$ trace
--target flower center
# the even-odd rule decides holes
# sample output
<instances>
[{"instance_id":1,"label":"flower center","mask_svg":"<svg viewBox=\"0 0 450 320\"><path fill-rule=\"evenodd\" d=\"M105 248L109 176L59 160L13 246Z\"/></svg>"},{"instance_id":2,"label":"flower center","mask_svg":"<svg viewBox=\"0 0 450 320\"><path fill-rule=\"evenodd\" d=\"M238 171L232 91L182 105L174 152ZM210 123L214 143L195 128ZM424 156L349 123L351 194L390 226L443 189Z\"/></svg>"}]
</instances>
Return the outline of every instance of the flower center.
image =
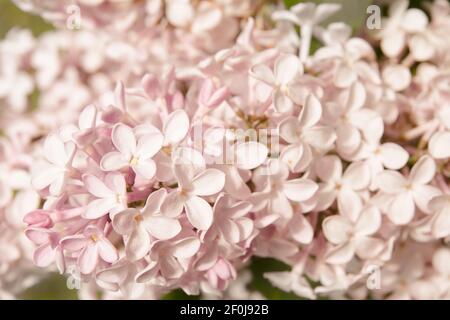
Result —
<instances>
[{"instance_id":1,"label":"flower center","mask_svg":"<svg viewBox=\"0 0 450 320\"><path fill-rule=\"evenodd\" d=\"M93 242L97 242L99 239L99 238L96 234L92 234L90 237Z\"/></svg>"},{"instance_id":2,"label":"flower center","mask_svg":"<svg viewBox=\"0 0 450 320\"><path fill-rule=\"evenodd\" d=\"M133 218L136 223L138 223L142 221L143 220L143 216L139 213L135 215L134 218Z\"/></svg>"},{"instance_id":3,"label":"flower center","mask_svg":"<svg viewBox=\"0 0 450 320\"><path fill-rule=\"evenodd\" d=\"M135 156L134 155L130 161L130 165L133 166L137 165L139 161L139 157Z\"/></svg>"},{"instance_id":4,"label":"flower center","mask_svg":"<svg viewBox=\"0 0 450 320\"><path fill-rule=\"evenodd\" d=\"M119 204L123 203L124 197L120 194L116 194L116 202Z\"/></svg>"},{"instance_id":5,"label":"flower center","mask_svg":"<svg viewBox=\"0 0 450 320\"><path fill-rule=\"evenodd\" d=\"M166 155L170 156L172 151L172 150L171 146L165 146L161 149Z\"/></svg>"}]
</instances>

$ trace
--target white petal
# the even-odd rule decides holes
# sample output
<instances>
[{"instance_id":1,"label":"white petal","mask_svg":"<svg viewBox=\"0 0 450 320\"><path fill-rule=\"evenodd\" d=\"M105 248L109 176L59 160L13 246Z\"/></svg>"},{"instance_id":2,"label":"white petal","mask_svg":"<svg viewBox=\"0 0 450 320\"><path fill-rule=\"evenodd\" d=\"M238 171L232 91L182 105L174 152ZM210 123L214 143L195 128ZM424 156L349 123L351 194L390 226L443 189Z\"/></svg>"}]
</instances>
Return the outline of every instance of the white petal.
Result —
<instances>
[{"instance_id":1,"label":"white petal","mask_svg":"<svg viewBox=\"0 0 450 320\"><path fill-rule=\"evenodd\" d=\"M356 223L355 228L358 235L363 235L365 236L374 234L380 228L381 224L381 215L379 211L376 207L372 206L362 211L362 212Z\"/></svg>"},{"instance_id":2,"label":"white petal","mask_svg":"<svg viewBox=\"0 0 450 320\"><path fill-rule=\"evenodd\" d=\"M310 180L304 179L296 179L287 181L283 185L283 192L288 199L292 201L304 201L311 198L317 190L318 188L317 184Z\"/></svg>"},{"instance_id":3,"label":"white petal","mask_svg":"<svg viewBox=\"0 0 450 320\"><path fill-rule=\"evenodd\" d=\"M350 237L353 228L348 219L344 217L338 215L334 215L326 218L323 222L322 226L324 234L327 239L334 244L341 244L347 241Z\"/></svg>"},{"instance_id":4,"label":"white petal","mask_svg":"<svg viewBox=\"0 0 450 320\"><path fill-rule=\"evenodd\" d=\"M277 111L277 112L284 113L291 111L293 106L293 101L284 93L280 90L276 89L273 94L273 98L274 106Z\"/></svg>"},{"instance_id":5,"label":"white petal","mask_svg":"<svg viewBox=\"0 0 450 320\"><path fill-rule=\"evenodd\" d=\"M438 159L442 159L449 158L450 156L450 134L449 130L444 132L439 132L433 135L430 140L428 148L430 153L434 158Z\"/></svg>"},{"instance_id":6,"label":"white petal","mask_svg":"<svg viewBox=\"0 0 450 320\"><path fill-rule=\"evenodd\" d=\"M409 156L408 152L405 149L398 145L393 143L385 143L380 146L380 151L382 159L383 165L387 168L393 170L397 170L401 168L405 165L408 160Z\"/></svg>"},{"instance_id":7,"label":"white petal","mask_svg":"<svg viewBox=\"0 0 450 320\"><path fill-rule=\"evenodd\" d=\"M287 84L291 81L298 75L302 68L302 66L298 57L292 54L282 54L276 59L274 67L275 79L278 85L283 85Z\"/></svg>"},{"instance_id":8,"label":"white petal","mask_svg":"<svg viewBox=\"0 0 450 320\"><path fill-rule=\"evenodd\" d=\"M312 239L313 239L314 231L311 225L307 219L301 214L296 214L289 224L288 228L291 235L295 240L301 244L307 244L311 243Z\"/></svg>"},{"instance_id":9,"label":"white petal","mask_svg":"<svg viewBox=\"0 0 450 320\"><path fill-rule=\"evenodd\" d=\"M146 230L143 225L138 225L133 231L127 241L125 251L127 258L133 261L140 260L149 252L151 243L150 238Z\"/></svg>"},{"instance_id":10,"label":"white petal","mask_svg":"<svg viewBox=\"0 0 450 320\"><path fill-rule=\"evenodd\" d=\"M163 131L164 133L164 145L173 145L178 143L185 138L189 130L189 120L188 116L185 111L181 110L176 110L169 115L164 125Z\"/></svg>"},{"instance_id":11,"label":"white petal","mask_svg":"<svg viewBox=\"0 0 450 320\"><path fill-rule=\"evenodd\" d=\"M100 164L101 169L105 171L115 171L125 167L128 165L128 159L126 159L122 153L118 152L112 152L105 154L102 158Z\"/></svg>"},{"instance_id":12,"label":"white petal","mask_svg":"<svg viewBox=\"0 0 450 320\"><path fill-rule=\"evenodd\" d=\"M217 169L207 169L198 175L197 175L192 182L193 190L194 193L199 196L204 196L213 195L219 192L223 189L225 182L225 174L221 171Z\"/></svg>"},{"instance_id":13,"label":"white petal","mask_svg":"<svg viewBox=\"0 0 450 320\"><path fill-rule=\"evenodd\" d=\"M177 242L172 249L172 253L175 257L180 258L189 258L196 254L197 253L199 249L201 244L197 237L190 237L184 239Z\"/></svg>"},{"instance_id":14,"label":"white petal","mask_svg":"<svg viewBox=\"0 0 450 320\"><path fill-rule=\"evenodd\" d=\"M147 159L149 160L139 160L137 165L133 165L132 167L134 172L139 176L143 178L148 180L154 177L154 176L156 172L156 166L155 162L151 159Z\"/></svg>"},{"instance_id":15,"label":"white petal","mask_svg":"<svg viewBox=\"0 0 450 320\"><path fill-rule=\"evenodd\" d=\"M130 158L132 154L134 154L136 147L136 139L132 129L126 125L122 124L118 124L114 126L112 133L112 140L114 144L118 151L122 153L126 159Z\"/></svg>"},{"instance_id":16,"label":"white petal","mask_svg":"<svg viewBox=\"0 0 450 320\"><path fill-rule=\"evenodd\" d=\"M271 86L275 86L275 80L274 75L272 71L269 67L264 64L259 64L252 67L251 70L250 74L255 78L266 83L267 84Z\"/></svg>"},{"instance_id":17,"label":"white petal","mask_svg":"<svg viewBox=\"0 0 450 320\"><path fill-rule=\"evenodd\" d=\"M379 174L376 178L376 183L378 187L384 192L388 194L396 194L404 191L407 184L406 179L398 172L389 170L385 170Z\"/></svg>"},{"instance_id":18,"label":"white petal","mask_svg":"<svg viewBox=\"0 0 450 320\"><path fill-rule=\"evenodd\" d=\"M163 137L161 133L148 133L150 134L146 134L139 139L138 142L136 150L136 155L141 159L147 159L152 157L161 149L163 141Z\"/></svg>"},{"instance_id":19,"label":"white petal","mask_svg":"<svg viewBox=\"0 0 450 320\"><path fill-rule=\"evenodd\" d=\"M152 216L154 217L149 217L145 219L145 227L148 232L153 236L158 239L163 240L167 240L172 238L176 236L181 230L181 226L178 220L163 216Z\"/></svg>"},{"instance_id":20,"label":"white petal","mask_svg":"<svg viewBox=\"0 0 450 320\"><path fill-rule=\"evenodd\" d=\"M266 159L268 154L268 150L266 146L258 142L254 141L247 142L241 143L236 146L236 156L237 166L241 169L252 169L257 167L261 165Z\"/></svg>"},{"instance_id":21,"label":"white petal","mask_svg":"<svg viewBox=\"0 0 450 320\"><path fill-rule=\"evenodd\" d=\"M287 142L291 144L294 143L298 142L300 138L300 131L299 122L293 117L288 117L280 123L279 128L280 136Z\"/></svg>"},{"instance_id":22,"label":"white petal","mask_svg":"<svg viewBox=\"0 0 450 320\"><path fill-rule=\"evenodd\" d=\"M409 180L414 184L426 184L430 182L433 178L436 171L436 166L435 162L431 157L427 156L422 156L413 167L410 173Z\"/></svg>"},{"instance_id":23,"label":"white petal","mask_svg":"<svg viewBox=\"0 0 450 320\"><path fill-rule=\"evenodd\" d=\"M213 212L211 207L208 202L201 198L196 196L191 196L185 203L186 212L189 222L196 228L200 230L207 230L211 226L213 219Z\"/></svg>"}]
</instances>

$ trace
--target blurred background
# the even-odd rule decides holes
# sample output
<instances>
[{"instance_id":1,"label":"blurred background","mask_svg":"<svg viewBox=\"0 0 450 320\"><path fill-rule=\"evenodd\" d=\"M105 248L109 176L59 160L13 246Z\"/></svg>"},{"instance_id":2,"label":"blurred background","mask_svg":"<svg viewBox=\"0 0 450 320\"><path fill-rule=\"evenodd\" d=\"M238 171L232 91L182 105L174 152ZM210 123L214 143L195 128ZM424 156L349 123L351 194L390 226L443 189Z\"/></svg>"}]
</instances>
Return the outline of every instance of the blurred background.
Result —
<instances>
[{"instance_id":1,"label":"blurred background","mask_svg":"<svg viewBox=\"0 0 450 320\"><path fill-rule=\"evenodd\" d=\"M0 0L0 38L3 39L10 29L18 27L31 30L34 36L38 36L45 32L53 29L53 27L39 17L26 13L20 10L9 0ZM289 267L278 261L269 259L257 258L252 263L251 268L253 275L253 280L249 285L269 299L300 299L293 294L286 293L271 286L268 281L263 278L262 273L269 271L278 271L289 270ZM58 274L47 276L45 280L29 289L23 294L22 299L77 299L77 295L76 290L67 290L66 279ZM364 21L367 15L366 12L367 6L373 2L369 0L333 0L329 1L309 0L315 3L326 2L342 3L343 9L339 14L333 16L333 20L340 21L344 21L349 24L356 30L362 27ZM181 290L177 290L166 295L164 299L195 299L199 297L186 296ZM424 1L420 0L410 1L411 6L417 7L422 5ZM294 0L284 0L287 7L291 6L302 1Z\"/></svg>"}]
</instances>

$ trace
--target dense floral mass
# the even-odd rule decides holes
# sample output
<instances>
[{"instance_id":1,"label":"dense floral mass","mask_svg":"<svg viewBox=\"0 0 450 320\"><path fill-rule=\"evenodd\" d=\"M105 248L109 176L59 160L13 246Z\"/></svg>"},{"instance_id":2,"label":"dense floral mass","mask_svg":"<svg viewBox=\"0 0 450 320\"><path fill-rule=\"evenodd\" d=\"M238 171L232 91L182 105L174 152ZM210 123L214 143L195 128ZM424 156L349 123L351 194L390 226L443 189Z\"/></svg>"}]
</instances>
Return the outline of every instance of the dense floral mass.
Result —
<instances>
[{"instance_id":1,"label":"dense floral mass","mask_svg":"<svg viewBox=\"0 0 450 320\"><path fill-rule=\"evenodd\" d=\"M273 258L287 265L289 270L265 272L264 277L279 289L306 298L447 299L450 295L450 126L450 4L443 0L430 1L427 11L409 7L406 0L392 2L379 30L361 32L357 38L345 22L324 23L341 8L336 4L301 3L287 9L280 3L255 0L177 1L60 1L16 0L21 9L36 12L60 28L35 38L27 30L13 29L0 44L0 107L0 297L14 297L53 270L81 280L81 298L112 298L155 299L174 289L205 297L261 298L262 294L248 288L253 257ZM82 30L72 31L63 29L68 2L81 10Z\"/></svg>"}]
</instances>

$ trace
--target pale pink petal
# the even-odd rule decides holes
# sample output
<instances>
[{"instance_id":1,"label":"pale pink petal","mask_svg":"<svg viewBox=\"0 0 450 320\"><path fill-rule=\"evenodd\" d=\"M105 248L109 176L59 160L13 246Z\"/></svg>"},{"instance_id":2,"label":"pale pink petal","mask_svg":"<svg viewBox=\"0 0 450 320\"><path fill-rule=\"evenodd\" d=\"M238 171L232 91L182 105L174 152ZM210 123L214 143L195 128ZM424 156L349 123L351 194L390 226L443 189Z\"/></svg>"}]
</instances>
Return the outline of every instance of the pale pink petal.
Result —
<instances>
[{"instance_id":1,"label":"pale pink petal","mask_svg":"<svg viewBox=\"0 0 450 320\"><path fill-rule=\"evenodd\" d=\"M269 85L274 86L275 84L275 78L273 73L271 69L267 66L263 64L259 64L252 67L251 70L250 74L255 78L268 84Z\"/></svg>"},{"instance_id":2,"label":"pale pink petal","mask_svg":"<svg viewBox=\"0 0 450 320\"><path fill-rule=\"evenodd\" d=\"M167 196L161 206L161 210L162 214L163 214L170 217L176 217L180 215L182 213L184 204L185 202L178 191L174 191L170 193Z\"/></svg>"},{"instance_id":3,"label":"pale pink petal","mask_svg":"<svg viewBox=\"0 0 450 320\"><path fill-rule=\"evenodd\" d=\"M339 245L348 241L353 231L353 228L348 219L342 216L337 215L328 217L323 221L322 226L323 232L325 236L331 243Z\"/></svg>"},{"instance_id":4,"label":"pale pink petal","mask_svg":"<svg viewBox=\"0 0 450 320\"><path fill-rule=\"evenodd\" d=\"M311 243L312 239L313 239L314 231L311 225L307 219L301 214L296 214L291 221L288 226L290 234L295 240L301 244L307 244Z\"/></svg>"},{"instance_id":5,"label":"pale pink petal","mask_svg":"<svg viewBox=\"0 0 450 320\"><path fill-rule=\"evenodd\" d=\"M371 207L364 209L361 213L360 217L359 217L355 226L355 229L358 235L365 235L363 236L371 235L378 231L381 225L381 215L379 211L376 207L372 206Z\"/></svg>"},{"instance_id":6,"label":"pale pink petal","mask_svg":"<svg viewBox=\"0 0 450 320\"><path fill-rule=\"evenodd\" d=\"M345 64L341 64L336 71L334 79L334 84L339 88L346 88L348 87L357 80L357 75L355 71L352 68Z\"/></svg>"},{"instance_id":7,"label":"pale pink petal","mask_svg":"<svg viewBox=\"0 0 450 320\"><path fill-rule=\"evenodd\" d=\"M95 106L91 104L85 108L84 108L79 117L78 122L79 128L83 130L86 130L91 128L94 127L97 114L97 110Z\"/></svg>"},{"instance_id":8,"label":"pale pink petal","mask_svg":"<svg viewBox=\"0 0 450 320\"><path fill-rule=\"evenodd\" d=\"M113 173L108 173L105 177L105 183L108 188L113 191L117 194L125 195L126 193L126 183L125 179L123 175L117 172L111 172Z\"/></svg>"},{"instance_id":9,"label":"pale pink petal","mask_svg":"<svg viewBox=\"0 0 450 320\"><path fill-rule=\"evenodd\" d=\"M325 182L336 182L341 180L342 174L342 162L337 156L333 155L328 155L330 156L325 156L319 159L316 165L316 173L321 180Z\"/></svg>"},{"instance_id":10,"label":"pale pink petal","mask_svg":"<svg viewBox=\"0 0 450 320\"><path fill-rule=\"evenodd\" d=\"M375 238L369 237L366 237L359 239L356 245L356 254L362 259L369 259L373 258L377 256L381 253L385 246L385 242L383 240Z\"/></svg>"},{"instance_id":11,"label":"pale pink petal","mask_svg":"<svg viewBox=\"0 0 450 320\"><path fill-rule=\"evenodd\" d=\"M383 36L381 43L381 48L384 54L389 57L397 57L401 52L405 46L405 36L404 32L400 31L396 31L398 32L390 32L390 33Z\"/></svg>"},{"instance_id":12,"label":"pale pink petal","mask_svg":"<svg viewBox=\"0 0 450 320\"><path fill-rule=\"evenodd\" d=\"M188 198L185 204L186 213L189 221L194 227L200 230L207 230L211 226L213 219L213 212L211 207L208 202L201 198L197 196L192 196Z\"/></svg>"},{"instance_id":13,"label":"pale pink petal","mask_svg":"<svg viewBox=\"0 0 450 320\"><path fill-rule=\"evenodd\" d=\"M132 129L126 125L122 124L118 124L113 128L112 135L112 141L117 150L121 152L126 159L129 159L135 153L136 147L136 139Z\"/></svg>"},{"instance_id":14,"label":"pale pink petal","mask_svg":"<svg viewBox=\"0 0 450 320\"><path fill-rule=\"evenodd\" d=\"M53 166L48 166L44 168L43 168L38 172L34 174L32 180L32 184L36 189L40 190L45 188L50 185L56 179L61 175L64 175L64 171L60 168Z\"/></svg>"},{"instance_id":15,"label":"pale pink petal","mask_svg":"<svg viewBox=\"0 0 450 320\"><path fill-rule=\"evenodd\" d=\"M419 185L414 187L413 191L413 195L415 203L420 210L425 213L431 213L429 206L429 203L431 199L441 194L441 191L437 188L432 186L424 185Z\"/></svg>"},{"instance_id":16,"label":"pale pink petal","mask_svg":"<svg viewBox=\"0 0 450 320\"><path fill-rule=\"evenodd\" d=\"M86 246L81 253L78 259L78 263L80 270L80 272L84 274L88 274L92 273L95 269L97 265L98 261L98 249L96 244L95 243L91 243Z\"/></svg>"},{"instance_id":17,"label":"pale pink petal","mask_svg":"<svg viewBox=\"0 0 450 320\"><path fill-rule=\"evenodd\" d=\"M134 209L127 209L118 213L113 216L112 223L113 227L116 232L122 235L126 235L130 234L133 229L135 221L134 222L134 217L140 212L133 208Z\"/></svg>"},{"instance_id":18,"label":"pale pink petal","mask_svg":"<svg viewBox=\"0 0 450 320\"><path fill-rule=\"evenodd\" d=\"M389 169L393 170L397 170L401 168L405 165L408 160L409 156L408 152L400 146L396 144L392 143L385 143L380 146L380 153L382 160L384 166Z\"/></svg>"},{"instance_id":19,"label":"pale pink petal","mask_svg":"<svg viewBox=\"0 0 450 320\"><path fill-rule=\"evenodd\" d=\"M98 199L91 202L89 204L86 209L86 210L82 215L83 218L88 219L97 219L109 213L113 208L117 206L117 204L114 198L105 198L103 199Z\"/></svg>"},{"instance_id":20,"label":"pale pink petal","mask_svg":"<svg viewBox=\"0 0 450 320\"><path fill-rule=\"evenodd\" d=\"M151 216L159 212L162 205L167 195L167 193L166 189L162 188L158 190L151 193L150 194L147 199L144 207L142 210L142 214L145 216Z\"/></svg>"},{"instance_id":21,"label":"pale pink petal","mask_svg":"<svg viewBox=\"0 0 450 320\"><path fill-rule=\"evenodd\" d=\"M347 153L351 153L355 151L359 146L361 142L361 135L358 129L352 125L347 123L343 123L338 125L336 132L337 136L337 145L339 149Z\"/></svg>"},{"instance_id":22,"label":"pale pink petal","mask_svg":"<svg viewBox=\"0 0 450 320\"><path fill-rule=\"evenodd\" d=\"M280 155L280 160L281 160L288 165L289 169L294 172L297 172L301 170L299 165L303 157L303 152L304 150L302 144L292 144L283 149Z\"/></svg>"},{"instance_id":23,"label":"pale pink petal","mask_svg":"<svg viewBox=\"0 0 450 320\"><path fill-rule=\"evenodd\" d=\"M85 188L93 195L100 198L104 198L112 196L114 194L100 179L93 175L87 174L83 176L83 180Z\"/></svg>"},{"instance_id":24,"label":"pale pink petal","mask_svg":"<svg viewBox=\"0 0 450 320\"><path fill-rule=\"evenodd\" d=\"M355 248L351 242L347 243L345 243L334 248L327 253L326 258L326 262L330 263L331 264L344 264L349 262L353 257L355 252Z\"/></svg>"},{"instance_id":25,"label":"pale pink petal","mask_svg":"<svg viewBox=\"0 0 450 320\"><path fill-rule=\"evenodd\" d=\"M154 176L156 172L156 166L155 162L151 159L146 159L148 160L139 160L137 165L132 165L133 170L136 174L137 175L143 178L148 180L154 177Z\"/></svg>"},{"instance_id":26,"label":"pale pink petal","mask_svg":"<svg viewBox=\"0 0 450 320\"><path fill-rule=\"evenodd\" d=\"M283 217L290 219L293 215L293 211L292 206L286 196L281 192L275 192L275 194L272 193L270 196L270 200L268 210L269 213L275 213Z\"/></svg>"},{"instance_id":27,"label":"pale pink petal","mask_svg":"<svg viewBox=\"0 0 450 320\"><path fill-rule=\"evenodd\" d=\"M312 197L318 188L317 184L310 180L304 179L295 179L287 181L283 184L283 192L288 199L292 201L304 201Z\"/></svg>"},{"instance_id":28,"label":"pale pink petal","mask_svg":"<svg viewBox=\"0 0 450 320\"><path fill-rule=\"evenodd\" d=\"M49 190L49 191L51 195L60 195L62 192L65 185L65 183L66 179L65 174L58 174L50 185Z\"/></svg>"},{"instance_id":29,"label":"pale pink petal","mask_svg":"<svg viewBox=\"0 0 450 320\"><path fill-rule=\"evenodd\" d=\"M282 54L276 59L274 67L275 80L278 85L284 85L288 83L294 79L300 72L302 68L302 66L298 57L292 54Z\"/></svg>"},{"instance_id":30,"label":"pale pink petal","mask_svg":"<svg viewBox=\"0 0 450 320\"><path fill-rule=\"evenodd\" d=\"M98 248L98 252L100 256L105 262L112 263L118 260L118 254L116 249L108 239L104 238L101 238L97 243Z\"/></svg>"},{"instance_id":31,"label":"pale pink petal","mask_svg":"<svg viewBox=\"0 0 450 320\"><path fill-rule=\"evenodd\" d=\"M330 148L333 144L336 139L336 135L332 127L316 126L318 127L311 128L304 134L303 139L304 142L312 146L318 150L326 150Z\"/></svg>"},{"instance_id":32,"label":"pale pink petal","mask_svg":"<svg viewBox=\"0 0 450 320\"><path fill-rule=\"evenodd\" d=\"M47 267L52 264L55 260L55 250L53 249L52 248L50 244L44 244L36 249L33 256L33 260L38 267L42 267L43 268Z\"/></svg>"},{"instance_id":33,"label":"pale pink petal","mask_svg":"<svg viewBox=\"0 0 450 320\"><path fill-rule=\"evenodd\" d=\"M280 123L279 128L280 136L287 142L291 144L294 143L298 142L300 139L300 131L299 122L293 117L288 117L288 118L284 120Z\"/></svg>"},{"instance_id":34,"label":"pale pink petal","mask_svg":"<svg viewBox=\"0 0 450 320\"><path fill-rule=\"evenodd\" d=\"M343 188L338 191L337 201L338 209L340 214L345 216L352 221L355 222L361 211L362 207L362 201L360 196L356 192L351 189L347 188Z\"/></svg>"},{"instance_id":35,"label":"pale pink petal","mask_svg":"<svg viewBox=\"0 0 450 320\"><path fill-rule=\"evenodd\" d=\"M310 94L306 99L305 103L299 115L299 120L300 126L305 128L309 128L313 126L318 123L321 117L322 113L322 107L320 102L314 95Z\"/></svg>"},{"instance_id":36,"label":"pale pink petal","mask_svg":"<svg viewBox=\"0 0 450 320\"><path fill-rule=\"evenodd\" d=\"M44 146L45 157L52 163L61 166L65 166L66 162L68 159L63 141L55 134L51 134L45 139Z\"/></svg>"},{"instance_id":37,"label":"pale pink petal","mask_svg":"<svg viewBox=\"0 0 450 320\"><path fill-rule=\"evenodd\" d=\"M341 180L343 185L354 190L362 190L368 187L371 179L371 174L370 169L366 162L353 162L348 166L343 175Z\"/></svg>"},{"instance_id":38,"label":"pale pink petal","mask_svg":"<svg viewBox=\"0 0 450 320\"><path fill-rule=\"evenodd\" d=\"M408 32L418 32L423 31L426 27L428 23L428 18L426 14L421 10L416 8L409 8L405 13L401 22L401 27Z\"/></svg>"},{"instance_id":39,"label":"pale pink petal","mask_svg":"<svg viewBox=\"0 0 450 320\"><path fill-rule=\"evenodd\" d=\"M136 149L136 155L141 159L148 159L152 157L161 149L163 142L163 137L161 133L151 133L143 135L138 141Z\"/></svg>"},{"instance_id":40,"label":"pale pink petal","mask_svg":"<svg viewBox=\"0 0 450 320\"><path fill-rule=\"evenodd\" d=\"M198 175L197 175L192 182L193 190L194 194L201 196L207 196L215 194L219 192L223 189L225 182L225 174L221 171L217 169L207 169Z\"/></svg>"},{"instance_id":41,"label":"pale pink petal","mask_svg":"<svg viewBox=\"0 0 450 320\"><path fill-rule=\"evenodd\" d=\"M409 180L414 184L426 184L430 182L433 178L436 171L436 166L435 162L431 157L427 156L422 156L413 167L410 173Z\"/></svg>"},{"instance_id":42,"label":"pale pink petal","mask_svg":"<svg viewBox=\"0 0 450 320\"><path fill-rule=\"evenodd\" d=\"M125 167L129 164L128 159L125 158L122 153L118 152L112 152L105 154L102 158L100 164L101 169L105 171L113 171L118 170Z\"/></svg>"},{"instance_id":43,"label":"pale pink petal","mask_svg":"<svg viewBox=\"0 0 450 320\"><path fill-rule=\"evenodd\" d=\"M444 238L450 235L450 207L446 208L444 208L435 214L432 225L432 233L434 237L439 238Z\"/></svg>"},{"instance_id":44,"label":"pale pink petal","mask_svg":"<svg viewBox=\"0 0 450 320\"><path fill-rule=\"evenodd\" d=\"M220 228L224 237L227 242L232 243L238 243L240 240L240 230L238 225L234 222L228 219L221 221Z\"/></svg>"},{"instance_id":45,"label":"pale pink petal","mask_svg":"<svg viewBox=\"0 0 450 320\"><path fill-rule=\"evenodd\" d=\"M189 258L193 256L197 253L199 249L201 244L197 237L190 237L179 241L175 243L173 247L171 249L172 254L176 257L179 258Z\"/></svg>"},{"instance_id":46,"label":"pale pink petal","mask_svg":"<svg viewBox=\"0 0 450 320\"><path fill-rule=\"evenodd\" d=\"M61 240L61 244L64 250L67 250L73 252L79 251L85 247L87 243L87 239L82 235L77 235L73 236L68 236Z\"/></svg>"},{"instance_id":47,"label":"pale pink petal","mask_svg":"<svg viewBox=\"0 0 450 320\"><path fill-rule=\"evenodd\" d=\"M293 105L293 103L291 99L284 93L280 90L279 91L278 89L274 91L273 100L275 108L278 112L283 113L288 112L292 109Z\"/></svg>"},{"instance_id":48,"label":"pale pink petal","mask_svg":"<svg viewBox=\"0 0 450 320\"><path fill-rule=\"evenodd\" d=\"M151 243L150 241L150 237L147 231L143 225L139 224L132 232L126 243L125 251L127 258L133 261L140 260L149 252Z\"/></svg>"},{"instance_id":49,"label":"pale pink petal","mask_svg":"<svg viewBox=\"0 0 450 320\"><path fill-rule=\"evenodd\" d=\"M164 140L163 145L173 145L178 143L184 139L188 132L189 128L189 120L188 116L184 110L176 110L170 114L165 122L163 130L164 136Z\"/></svg>"},{"instance_id":50,"label":"pale pink petal","mask_svg":"<svg viewBox=\"0 0 450 320\"><path fill-rule=\"evenodd\" d=\"M430 140L429 143L428 148L430 153L434 158L438 159L442 159L449 158L450 156L450 134L449 130L444 132L439 132L433 135Z\"/></svg>"},{"instance_id":51,"label":"pale pink petal","mask_svg":"<svg viewBox=\"0 0 450 320\"><path fill-rule=\"evenodd\" d=\"M163 240L167 240L172 238L176 236L181 230L181 226L178 220L163 216L153 216L146 218L144 224L147 231L153 236L158 239Z\"/></svg>"},{"instance_id":52,"label":"pale pink petal","mask_svg":"<svg viewBox=\"0 0 450 320\"><path fill-rule=\"evenodd\" d=\"M394 224L399 225L405 225L409 223L413 219L415 212L415 207L413 198L410 193L402 193L394 196L395 197L389 205L388 211L387 213L389 218Z\"/></svg>"},{"instance_id":53,"label":"pale pink petal","mask_svg":"<svg viewBox=\"0 0 450 320\"><path fill-rule=\"evenodd\" d=\"M249 188L242 178L240 174L238 169L232 166L225 166L224 170L225 174L225 183L224 190L228 193L233 197L240 200L245 200L250 196L251 192Z\"/></svg>"},{"instance_id":54,"label":"pale pink petal","mask_svg":"<svg viewBox=\"0 0 450 320\"><path fill-rule=\"evenodd\" d=\"M378 187L384 192L390 194L396 194L404 191L407 185L406 179L398 172L389 170L385 170L379 174L376 178L376 183Z\"/></svg>"},{"instance_id":55,"label":"pale pink petal","mask_svg":"<svg viewBox=\"0 0 450 320\"><path fill-rule=\"evenodd\" d=\"M258 142L254 141L239 143L236 147L236 161L237 161L236 165L241 169L252 169L257 167L263 163L266 159L268 154L268 148L264 145Z\"/></svg>"}]
</instances>

